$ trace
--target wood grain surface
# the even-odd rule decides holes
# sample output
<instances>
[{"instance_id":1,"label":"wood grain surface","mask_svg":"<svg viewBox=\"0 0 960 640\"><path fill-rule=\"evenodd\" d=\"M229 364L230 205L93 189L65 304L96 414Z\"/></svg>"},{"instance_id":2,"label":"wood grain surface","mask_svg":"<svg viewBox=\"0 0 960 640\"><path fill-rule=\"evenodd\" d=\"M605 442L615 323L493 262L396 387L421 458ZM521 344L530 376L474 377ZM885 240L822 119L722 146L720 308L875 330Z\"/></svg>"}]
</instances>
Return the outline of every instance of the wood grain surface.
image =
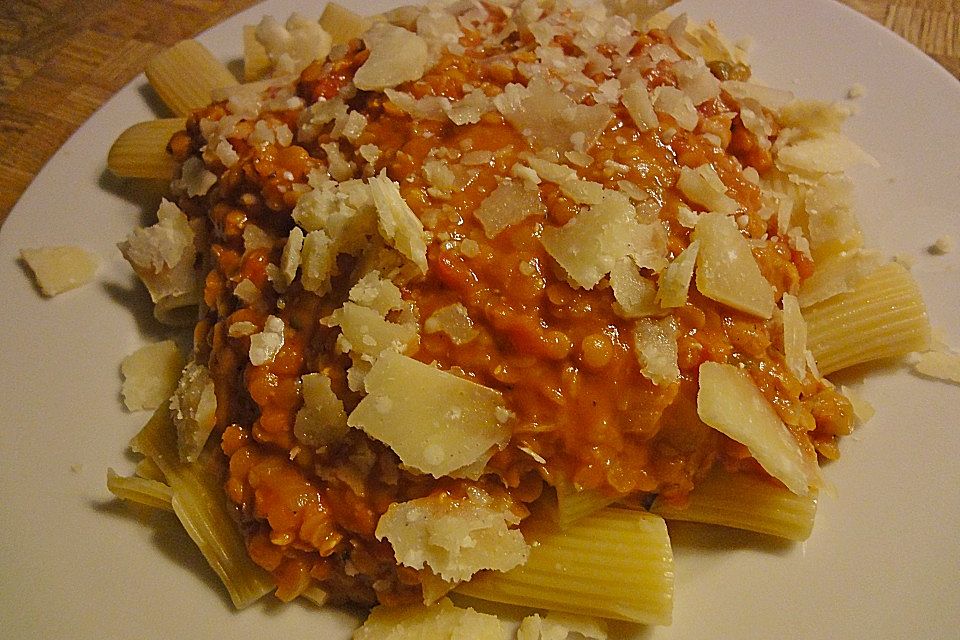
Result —
<instances>
[{"instance_id":1,"label":"wood grain surface","mask_svg":"<svg viewBox=\"0 0 960 640\"><path fill-rule=\"evenodd\" d=\"M163 48L199 32L256 3L256 0L0 0L0 224L47 160L103 102L142 71L147 60ZM960 0L838 0L891 29L919 47L960 79Z\"/></svg>"}]
</instances>

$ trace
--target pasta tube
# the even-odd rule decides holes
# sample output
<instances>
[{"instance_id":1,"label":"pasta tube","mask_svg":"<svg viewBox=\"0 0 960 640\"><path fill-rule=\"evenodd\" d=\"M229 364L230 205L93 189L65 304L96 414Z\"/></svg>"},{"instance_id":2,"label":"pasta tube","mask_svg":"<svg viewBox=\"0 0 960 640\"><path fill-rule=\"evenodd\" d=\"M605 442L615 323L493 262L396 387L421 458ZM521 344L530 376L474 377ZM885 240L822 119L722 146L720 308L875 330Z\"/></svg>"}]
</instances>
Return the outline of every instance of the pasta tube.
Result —
<instances>
[{"instance_id":1,"label":"pasta tube","mask_svg":"<svg viewBox=\"0 0 960 640\"><path fill-rule=\"evenodd\" d=\"M825 375L855 365L880 359L894 357L925 348L929 341L930 327L924 303L915 280L903 266L890 262L862 279L853 290L834 296L803 310L808 330L808 346L816 360L821 374Z\"/></svg>"},{"instance_id":2,"label":"pasta tube","mask_svg":"<svg viewBox=\"0 0 960 640\"><path fill-rule=\"evenodd\" d=\"M166 118L137 123L124 131L112 145L108 155L107 165L112 172L121 177L148 178L168 180L173 177L177 164L174 158L167 151L168 142L173 135L185 127L186 118Z\"/></svg>"},{"instance_id":3,"label":"pasta tube","mask_svg":"<svg viewBox=\"0 0 960 640\"><path fill-rule=\"evenodd\" d=\"M468 582L456 587L459 593L485 600L649 624L669 624L672 616L673 582L673 557L665 523L660 517L647 512L615 508L606 508L578 521L566 530L549 532L534 543L528 561L523 565L504 573L488 572L476 575Z\"/></svg>"},{"instance_id":4,"label":"pasta tube","mask_svg":"<svg viewBox=\"0 0 960 640\"><path fill-rule=\"evenodd\" d=\"M131 449L151 459L160 469L168 481L172 492L171 503L174 512L207 561L224 583L235 606L242 609L273 589L271 577L250 559L242 536L232 518L220 483L222 459L217 455L203 456L196 463L188 464L180 462L176 441L176 430L171 421L168 408L164 406L155 412L152 418L131 443Z\"/></svg>"},{"instance_id":5,"label":"pasta tube","mask_svg":"<svg viewBox=\"0 0 960 640\"><path fill-rule=\"evenodd\" d=\"M212 90L239 84L236 79L225 65L215 58L211 52L195 40L183 40L151 59L146 68L145 73L151 85L161 99L175 115L184 116L189 114L192 110L206 106L210 103Z\"/></svg>"},{"instance_id":6,"label":"pasta tube","mask_svg":"<svg viewBox=\"0 0 960 640\"><path fill-rule=\"evenodd\" d=\"M817 505L817 494L815 490L806 495L800 496L783 487L763 479L745 474L731 474L717 471L698 483L689 496L689 503L683 508L673 506L658 497L651 506L651 511L668 520L677 520L715 524L758 532L798 541L806 540L812 531Z\"/></svg>"}]
</instances>

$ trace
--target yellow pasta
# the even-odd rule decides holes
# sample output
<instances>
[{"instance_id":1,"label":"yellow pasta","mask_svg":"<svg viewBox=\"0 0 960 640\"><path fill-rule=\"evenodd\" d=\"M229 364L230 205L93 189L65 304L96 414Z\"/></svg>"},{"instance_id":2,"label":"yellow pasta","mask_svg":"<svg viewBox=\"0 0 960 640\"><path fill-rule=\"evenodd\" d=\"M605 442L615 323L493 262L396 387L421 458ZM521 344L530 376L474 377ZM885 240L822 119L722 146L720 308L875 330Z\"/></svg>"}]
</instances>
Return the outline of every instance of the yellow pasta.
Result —
<instances>
[{"instance_id":1,"label":"yellow pasta","mask_svg":"<svg viewBox=\"0 0 960 640\"><path fill-rule=\"evenodd\" d=\"M851 291L839 294L803 310L808 330L808 347L815 357L821 374L825 375L854 365L897 356L925 348L929 341L930 327L925 307L915 280L903 266L891 262L868 275Z\"/></svg>"},{"instance_id":2,"label":"yellow pasta","mask_svg":"<svg viewBox=\"0 0 960 640\"><path fill-rule=\"evenodd\" d=\"M108 155L107 166L112 172L121 177L148 178L167 180L172 179L177 163L167 150L167 145L173 134L185 128L185 118L165 118L138 123L126 129L112 145Z\"/></svg>"},{"instance_id":3,"label":"yellow pasta","mask_svg":"<svg viewBox=\"0 0 960 640\"><path fill-rule=\"evenodd\" d=\"M589 490L577 491L570 485L565 483L557 486L557 507L556 518L557 522L562 529L566 529L577 521L615 502L620 496L612 495L596 490Z\"/></svg>"},{"instance_id":4,"label":"yellow pasta","mask_svg":"<svg viewBox=\"0 0 960 640\"><path fill-rule=\"evenodd\" d=\"M206 106L211 102L211 94L213 90L236 85L237 81L226 66L216 59L211 52L195 40L183 40L153 58L146 66L145 73L151 85L161 99L175 115L183 116L188 115L192 110Z\"/></svg>"},{"instance_id":5,"label":"yellow pasta","mask_svg":"<svg viewBox=\"0 0 960 640\"><path fill-rule=\"evenodd\" d=\"M731 474L717 471L699 482L689 496L689 502L683 509L673 506L657 497L650 510L668 520L679 520L720 525L758 532L798 541L806 540L812 531L817 505L817 492L812 490L808 495L800 496L767 480L744 474Z\"/></svg>"},{"instance_id":6,"label":"yellow pasta","mask_svg":"<svg viewBox=\"0 0 960 640\"><path fill-rule=\"evenodd\" d=\"M226 587L235 606L242 609L273 589L273 584L268 574L250 560L243 538L230 514L220 481L223 462L218 455L202 456L198 463L186 464L179 460L176 442L176 429L171 422L169 409L163 405L131 443L131 448L151 459L167 478L172 493L171 506L187 532Z\"/></svg>"},{"instance_id":7,"label":"yellow pasta","mask_svg":"<svg viewBox=\"0 0 960 640\"><path fill-rule=\"evenodd\" d=\"M664 521L658 516L643 511L614 508L606 508L580 520L564 531L551 531L536 539L526 564L504 573L489 572L480 574L456 589L460 593L485 600L649 624L669 624L672 616L673 582L674 573L672 551Z\"/></svg>"},{"instance_id":8,"label":"yellow pasta","mask_svg":"<svg viewBox=\"0 0 960 640\"><path fill-rule=\"evenodd\" d=\"M256 25L245 25L243 28L243 57L244 81L248 82L257 80L266 76L271 68L272 64L265 48L256 38Z\"/></svg>"},{"instance_id":9,"label":"yellow pasta","mask_svg":"<svg viewBox=\"0 0 960 640\"><path fill-rule=\"evenodd\" d=\"M117 475L112 469L108 469L107 487L113 494L119 498L154 508L172 511L172 491L169 486L158 481L140 477L125 477Z\"/></svg>"}]
</instances>

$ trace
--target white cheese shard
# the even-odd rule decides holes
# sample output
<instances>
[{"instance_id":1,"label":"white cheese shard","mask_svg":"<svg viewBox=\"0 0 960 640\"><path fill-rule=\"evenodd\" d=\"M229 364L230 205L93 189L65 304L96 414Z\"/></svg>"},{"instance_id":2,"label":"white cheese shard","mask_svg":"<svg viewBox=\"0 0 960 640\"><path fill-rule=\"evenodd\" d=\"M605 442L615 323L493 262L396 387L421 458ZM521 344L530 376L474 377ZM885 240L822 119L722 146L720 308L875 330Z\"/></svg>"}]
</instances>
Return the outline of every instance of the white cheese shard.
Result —
<instances>
[{"instance_id":1,"label":"white cheese shard","mask_svg":"<svg viewBox=\"0 0 960 640\"><path fill-rule=\"evenodd\" d=\"M404 464L421 472L440 477L473 463L492 447L504 445L510 434L501 393L391 351L382 353L364 380L367 394L349 416L348 424L387 444L396 452Z\"/></svg>"},{"instance_id":2,"label":"white cheese shard","mask_svg":"<svg viewBox=\"0 0 960 640\"><path fill-rule=\"evenodd\" d=\"M756 105L777 113L786 105L795 99L791 92L761 85L751 82L728 80L721 83L721 89L741 105Z\"/></svg>"},{"instance_id":3,"label":"white cheese shard","mask_svg":"<svg viewBox=\"0 0 960 640\"><path fill-rule=\"evenodd\" d=\"M361 357L368 362L373 362L386 351L401 353L412 352L419 343L416 322L395 323L387 319L375 309L348 301L323 322L331 326L339 326L342 332L338 340L338 346L344 353L351 352Z\"/></svg>"},{"instance_id":4,"label":"white cheese shard","mask_svg":"<svg viewBox=\"0 0 960 640\"><path fill-rule=\"evenodd\" d=\"M635 355L641 368L641 373L656 385L670 384L678 381L680 374L678 363L678 338L679 328L672 316L657 320L648 317L639 319L634 327L633 342Z\"/></svg>"},{"instance_id":5,"label":"white cheese shard","mask_svg":"<svg viewBox=\"0 0 960 640\"><path fill-rule=\"evenodd\" d=\"M423 38L403 28L384 23L379 23L366 32L363 37L365 45L370 52L369 57L357 71L354 77L354 83L357 88L363 90L379 90L395 87L401 83L420 79L426 70L428 63L428 46Z\"/></svg>"},{"instance_id":6,"label":"white cheese shard","mask_svg":"<svg viewBox=\"0 0 960 640\"><path fill-rule=\"evenodd\" d=\"M782 147L776 154L775 163L782 171L803 176L817 176L828 173L841 173L858 164L867 164L873 166L879 166L876 160L849 139L839 133L828 133L820 137L802 139Z\"/></svg>"},{"instance_id":7,"label":"white cheese shard","mask_svg":"<svg viewBox=\"0 0 960 640\"><path fill-rule=\"evenodd\" d=\"M204 196L217 181L217 176L206 168L204 161L200 157L192 156L182 164L180 176L172 181L171 190L176 194L185 194L190 197Z\"/></svg>"},{"instance_id":8,"label":"white cheese shard","mask_svg":"<svg viewBox=\"0 0 960 640\"><path fill-rule=\"evenodd\" d=\"M960 354L954 353L945 348L940 350L931 350L918 354L913 364L913 368L916 373L931 378L960 384Z\"/></svg>"},{"instance_id":9,"label":"white cheese shard","mask_svg":"<svg viewBox=\"0 0 960 640\"><path fill-rule=\"evenodd\" d=\"M321 372L307 374L301 377L301 392L304 403L296 415L294 434L298 441L309 446L316 447L328 445L340 439L348 432L347 419L343 403L333 390L329 376Z\"/></svg>"},{"instance_id":10,"label":"white cheese shard","mask_svg":"<svg viewBox=\"0 0 960 640\"><path fill-rule=\"evenodd\" d=\"M720 82L711 72L701 60L682 60L673 65L673 69L677 77L680 89L691 100L694 105L698 105L720 96Z\"/></svg>"},{"instance_id":11,"label":"white cheese shard","mask_svg":"<svg viewBox=\"0 0 960 640\"><path fill-rule=\"evenodd\" d=\"M608 640L608 631L606 621L600 618L581 616L555 611L549 611L545 617L535 614L525 617L520 623L516 636L516 640L567 640L571 634L576 634L587 640Z\"/></svg>"},{"instance_id":12,"label":"white cheese shard","mask_svg":"<svg viewBox=\"0 0 960 640\"><path fill-rule=\"evenodd\" d=\"M644 224L638 222L635 208L627 196L619 192L605 190L601 201L579 214L562 227L545 227L542 233L541 242L549 254L558 262L574 285L591 290L604 275L608 274L620 258L629 256L640 266L649 267L658 272L666 263L666 244L665 231L659 222Z\"/></svg>"},{"instance_id":13,"label":"white cheese shard","mask_svg":"<svg viewBox=\"0 0 960 640\"><path fill-rule=\"evenodd\" d=\"M668 86L659 86L651 93L654 108L658 113L671 116L680 128L690 131L696 128L699 119L699 115L690 97L678 89Z\"/></svg>"},{"instance_id":14,"label":"white cheese shard","mask_svg":"<svg viewBox=\"0 0 960 640\"><path fill-rule=\"evenodd\" d=\"M677 186L684 195L691 201L704 207L708 210L726 214L734 214L738 209L740 204L726 194L726 187L719 177L714 167L709 164L703 164L696 168L682 167Z\"/></svg>"},{"instance_id":15,"label":"white cheese shard","mask_svg":"<svg viewBox=\"0 0 960 640\"><path fill-rule=\"evenodd\" d=\"M274 284L281 293L287 289L294 280L301 263L301 256L305 237L303 231L298 227L294 227L290 232L283 250L279 267L279 278Z\"/></svg>"},{"instance_id":16,"label":"white cheese shard","mask_svg":"<svg viewBox=\"0 0 960 640\"><path fill-rule=\"evenodd\" d=\"M216 419L217 400L213 381L208 368L191 360L184 368L169 406L172 419L177 429L178 452L181 460L187 462L194 462L202 450L214 426Z\"/></svg>"},{"instance_id":17,"label":"white cheese shard","mask_svg":"<svg viewBox=\"0 0 960 640\"><path fill-rule=\"evenodd\" d=\"M284 345L284 330L285 326L283 320L270 314L266 320L262 331L250 336L249 358L253 365L260 366L272 362Z\"/></svg>"},{"instance_id":18,"label":"white cheese shard","mask_svg":"<svg viewBox=\"0 0 960 640\"><path fill-rule=\"evenodd\" d=\"M525 562L530 551L519 529L514 528L521 519L509 509L509 502L495 499L477 486L467 488L467 496L463 498L441 494L392 504L379 520L376 530L376 538L389 540L399 564L418 569L427 568L447 582L463 582L480 570L507 571Z\"/></svg>"},{"instance_id":19,"label":"white cheese shard","mask_svg":"<svg viewBox=\"0 0 960 640\"><path fill-rule=\"evenodd\" d=\"M476 217L483 227L487 238L493 238L506 229L533 215L545 217L547 212L546 207L540 197L539 188L529 188L523 181L507 179L498 185L496 189L480 203L475 212Z\"/></svg>"},{"instance_id":20,"label":"white cheese shard","mask_svg":"<svg viewBox=\"0 0 960 640\"><path fill-rule=\"evenodd\" d=\"M818 264L814 274L801 283L798 299L801 307L806 308L839 294L853 290L858 283L881 266L883 260L880 254L871 251L844 252L826 259Z\"/></svg>"},{"instance_id":21,"label":"white cheese shard","mask_svg":"<svg viewBox=\"0 0 960 640\"><path fill-rule=\"evenodd\" d=\"M817 181L806 193L804 205L807 215L806 228L811 252L815 262L820 262L829 256L857 249L862 245L862 234L859 223L853 210L852 200L853 182L848 176L829 174Z\"/></svg>"},{"instance_id":22,"label":"white cheese shard","mask_svg":"<svg viewBox=\"0 0 960 640\"><path fill-rule=\"evenodd\" d=\"M158 209L158 222L150 227L135 229L118 247L148 290L154 303L169 300L181 304L197 303L200 298L200 279L195 268L198 253L194 242L196 234L184 213L173 203L163 199Z\"/></svg>"},{"instance_id":23,"label":"white cheese shard","mask_svg":"<svg viewBox=\"0 0 960 640\"><path fill-rule=\"evenodd\" d=\"M659 307L656 302L657 288L653 282L642 275L639 268L633 260L625 257L618 260L611 270L609 278L611 287L614 293L614 311L623 318L634 318L653 315L659 311ZM689 284L690 277L686 280Z\"/></svg>"},{"instance_id":24,"label":"white cheese shard","mask_svg":"<svg viewBox=\"0 0 960 640\"><path fill-rule=\"evenodd\" d=\"M448 336L454 344L459 345L466 344L475 338L479 333L469 316L467 308L461 303L457 302L438 309L424 323L424 332L429 333L442 332Z\"/></svg>"},{"instance_id":25,"label":"white cheese shard","mask_svg":"<svg viewBox=\"0 0 960 640\"><path fill-rule=\"evenodd\" d=\"M93 254L79 247L69 246L48 247L21 249L21 258L33 274L35 281L43 295L50 297L81 286L93 280L100 260Z\"/></svg>"},{"instance_id":26,"label":"white cheese shard","mask_svg":"<svg viewBox=\"0 0 960 640\"><path fill-rule=\"evenodd\" d=\"M387 177L386 171L382 170L378 176L370 178L368 182L370 190L378 215L379 227L382 237L416 265L425 274L428 268L426 258L426 234L422 224L400 194L398 185Z\"/></svg>"},{"instance_id":27,"label":"white cheese shard","mask_svg":"<svg viewBox=\"0 0 960 640\"><path fill-rule=\"evenodd\" d=\"M471 608L462 609L454 606L449 599L445 598L431 606L417 605L391 606L381 605L374 608L362 626L353 633L353 640L503 640L506 632L501 621L494 615L479 613Z\"/></svg>"},{"instance_id":28,"label":"white cheese shard","mask_svg":"<svg viewBox=\"0 0 960 640\"><path fill-rule=\"evenodd\" d=\"M782 314L783 338L785 359L789 369L798 380L802 382L806 376L807 329L805 321L802 316L798 299L792 295L787 293L782 296Z\"/></svg>"},{"instance_id":29,"label":"white cheese shard","mask_svg":"<svg viewBox=\"0 0 960 640\"><path fill-rule=\"evenodd\" d=\"M282 26L273 16L265 16L257 26L255 31L256 39L264 48L275 69L274 75L286 75L297 74L315 60L323 60L330 52L332 45L332 38L321 26L318 21L311 20L298 13L293 13Z\"/></svg>"},{"instance_id":30,"label":"white cheese shard","mask_svg":"<svg viewBox=\"0 0 960 640\"><path fill-rule=\"evenodd\" d=\"M692 278L700 248L700 241L694 239L666 268L661 276L655 301L663 308L675 308L685 305L688 295L690 282Z\"/></svg>"},{"instance_id":31,"label":"white cheese shard","mask_svg":"<svg viewBox=\"0 0 960 640\"><path fill-rule=\"evenodd\" d=\"M697 398L697 413L703 422L747 447L751 454L770 475L779 480L792 492L799 495L806 495L818 475L811 466L816 467L816 463L807 461L798 442L748 375L733 365L705 361L699 368L699 390Z\"/></svg>"},{"instance_id":32,"label":"white cheese shard","mask_svg":"<svg viewBox=\"0 0 960 640\"><path fill-rule=\"evenodd\" d=\"M853 409L854 416L858 424L862 425L869 421L875 415L876 410L868 400L862 396L859 389L855 389L849 386L843 385L838 389L841 394L849 400Z\"/></svg>"},{"instance_id":33,"label":"white cheese shard","mask_svg":"<svg viewBox=\"0 0 960 640\"><path fill-rule=\"evenodd\" d=\"M701 215L691 237L702 242L697 258L696 283L698 291L707 297L749 314L767 319L771 318L775 304L773 288L762 274L746 238L742 235L733 219L722 214L712 212Z\"/></svg>"},{"instance_id":34,"label":"white cheese shard","mask_svg":"<svg viewBox=\"0 0 960 640\"><path fill-rule=\"evenodd\" d=\"M508 84L503 93L494 98L494 104L507 121L534 143L535 148L552 148L562 152L570 150L587 151L594 143L614 114L608 105L598 104L590 106L576 103L569 97L553 87L542 77L534 77L526 87L516 84Z\"/></svg>"},{"instance_id":35,"label":"white cheese shard","mask_svg":"<svg viewBox=\"0 0 960 640\"><path fill-rule=\"evenodd\" d=\"M130 411L149 409L156 409L169 400L177 386L181 371L184 365L184 359L175 342L170 339L144 346L124 358L121 363L120 369L123 380L121 393L125 407Z\"/></svg>"},{"instance_id":36,"label":"white cheese shard","mask_svg":"<svg viewBox=\"0 0 960 640\"><path fill-rule=\"evenodd\" d=\"M621 100L640 132L655 129L659 126L659 121L648 91L643 81L637 81L624 89Z\"/></svg>"}]
</instances>

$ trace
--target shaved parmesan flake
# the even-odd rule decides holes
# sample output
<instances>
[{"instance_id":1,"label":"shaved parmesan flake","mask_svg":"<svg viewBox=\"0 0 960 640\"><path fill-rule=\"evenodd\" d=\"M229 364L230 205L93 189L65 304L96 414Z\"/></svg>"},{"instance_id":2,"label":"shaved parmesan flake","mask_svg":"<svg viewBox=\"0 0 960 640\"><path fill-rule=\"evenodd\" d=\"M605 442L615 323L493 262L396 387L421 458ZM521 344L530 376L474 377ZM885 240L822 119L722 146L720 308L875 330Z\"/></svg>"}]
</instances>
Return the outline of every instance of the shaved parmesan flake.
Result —
<instances>
[{"instance_id":1,"label":"shaved parmesan flake","mask_svg":"<svg viewBox=\"0 0 960 640\"><path fill-rule=\"evenodd\" d=\"M697 258L696 286L699 291L707 297L744 312L763 318L771 318L775 304L773 288L760 271L749 244L731 218L719 213L707 213L700 216L692 237L702 243Z\"/></svg>"},{"instance_id":2,"label":"shaved parmesan flake","mask_svg":"<svg viewBox=\"0 0 960 640\"><path fill-rule=\"evenodd\" d=\"M82 248L69 246L21 249L21 258L33 274L42 294L49 297L81 286L93 280L100 260L94 255Z\"/></svg>"},{"instance_id":3,"label":"shaved parmesan flake","mask_svg":"<svg viewBox=\"0 0 960 640\"><path fill-rule=\"evenodd\" d=\"M351 352L361 357L371 363L386 351L401 353L413 351L418 343L417 326L415 322L397 323L386 319L384 314L374 309L351 302L347 302L323 322L331 326L340 326L342 333L338 340L338 345L344 353Z\"/></svg>"},{"instance_id":4,"label":"shaved parmesan flake","mask_svg":"<svg viewBox=\"0 0 960 640\"><path fill-rule=\"evenodd\" d=\"M638 81L626 88L623 92L621 100L639 130L644 131L654 129L660 125L647 89L642 81Z\"/></svg>"},{"instance_id":5,"label":"shaved parmesan flake","mask_svg":"<svg viewBox=\"0 0 960 640\"><path fill-rule=\"evenodd\" d=\"M588 640L608 640L607 622L600 618L581 616L555 611L549 611L544 618L536 613L523 619L517 631L516 640L566 640L572 633Z\"/></svg>"},{"instance_id":6,"label":"shaved parmesan flake","mask_svg":"<svg viewBox=\"0 0 960 640\"><path fill-rule=\"evenodd\" d=\"M853 183L847 176L830 174L824 176L807 191L804 205L807 213L807 235L813 257L818 262L830 256L859 248L862 243L862 232L852 208L852 199Z\"/></svg>"},{"instance_id":7,"label":"shaved parmesan flake","mask_svg":"<svg viewBox=\"0 0 960 640\"><path fill-rule=\"evenodd\" d=\"M273 16L265 16L256 28L256 40L263 46L275 68L275 75L297 74L315 60L322 60L329 54L332 44L331 36L315 20L311 20L297 13L293 13L283 26Z\"/></svg>"},{"instance_id":8,"label":"shaved parmesan flake","mask_svg":"<svg viewBox=\"0 0 960 640\"><path fill-rule=\"evenodd\" d=\"M700 418L707 424L747 447L751 454L768 473L782 482L790 490L799 495L807 495L813 476L808 464L796 439L778 416L776 412L747 374L732 365L706 361L699 368L699 390L697 398L697 411Z\"/></svg>"},{"instance_id":9,"label":"shaved parmesan flake","mask_svg":"<svg viewBox=\"0 0 960 640\"><path fill-rule=\"evenodd\" d=\"M503 640L505 633L503 625L496 616L477 612L471 608L463 609L454 606L449 599L445 598L432 606L416 605L394 606L380 605L374 608L362 626L353 633L353 640L423 640L428 638L432 640Z\"/></svg>"},{"instance_id":10,"label":"shaved parmesan flake","mask_svg":"<svg viewBox=\"0 0 960 640\"><path fill-rule=\"evenodd\" d=\"M669 265L661 276L656 299L659 305L664 308L673 308L682 306L686 303L690 282L693 274L701 244L699 240L694 239Z\"/></svg>"},{"instance_id":11,"label":"shaved parmesan flake","mask_svg":"<svg viewBox=\"0 0 960 640\"><path fill-rule=\"evenodd\" d=\"M656 302L657 290L656 286L653 282L642 275L639 268L632 259L626 257L618 260L610 271L610 284L614 293L615 303L614 308L618 315L627 318L634 318L652 315L659 311L659 307Z\"/></svg>"},{"instance_id":12,"label":"shaved parmesan flake","mask_svg":"<svg viewBox=\"0 0 960 640\"><path fill-rule=\"evenodd\" d=\"M217 402L213 380L207 367L190 360L183 370L169 406L172 419L176 426L179 457L182 461L191 462L195 460L202 450L215 424Z\"/></svg>"},{"instance_id":13,"label":"shaved parmesan flake","mask_svg":"<svg viewBox=\"0 0 960 640\"><path fill-rule=\"evenodd\" d=\"M176 388L184 363L184 359L175 342L170 339L160 342L146 345L124 358L120 365L121 374L124 379L121 390L124 404L128 410L133 411L145 409L155 409L168 401Z\"/></svg>"},{"instance_id":14,"label":"shaved parmesan flake","mask_svg":"<svg viewBox=\"0 0 960 640\"><path fill-rule=\"evenodd\" d=\"M426 237L422 224L401 196L398 185L387 177L385 169L377 176L369 179L370 191L377 210L381 235L401 253L418 266L422 273L427 272L426 249Z\"/></svg>"},{"instance_id":15,"label":"shaved parmesan flake","mask_svg":"<svg viewBox=\"0 0 960 640\"><path fill-rule=\"evenodd\" d=\"M869 421L876 413L875 409L869 401L861 395L860 391L856 390L849 386L839 386L840 393L850 401L857 423L862 425Z\"/></svg>"},{"instance_id":16,"label":"shaved parmesan flake","mask_svg":"<svg viewBox=\"0 0 960 640\"><path fill-rule=\"evenodd\" d=\"M418 80L424 75L428 62L428 49L426 41L419 36L403 28L380 22L364 34L363 39L370 52L369 57L357 71L353 80L356 87L363 90L378 90L394 87L404 82Z\"/></svg>"},{"instance_id":17,"label":"shaved parmesan flake","mask_svg":"<svg viewBox=\"0 0 960 640\"><path fill-rule=\"evenodd\" d=\"M294 280L300 265L301 259L301 254L304 242L304 235L302 230L298 227L294 227L290 232L286 244L282 253L279 272L280 279L274 283L281 292L285 290Z\"/></svg>"},{"instance_id":18,"label":"shaved parmesan flake","mask_svg":"<svg viewBox=\"0 0 960 640\"><path fill-rule=\"evenodd\" d=\"M791 92L764 86L751 82L728 80L723 82L721 86L724 91L740 104L755 104L774 112L777 112L795 98Z\"/></svg>"},{"instance_id":19,"label":"shaved parmesan flake","mask_svg":"<svg viewBox=\"0 0 960 640\"><path fill-rule=\"evenodd\" d=\"M600 203L582 212L562 227L545 227L541 237L541 242L551 256L563 267L572 283L586 289L592 289L613 267L620 258L630 256L642 264L659 270L665 263L666 242L662 227L657 223L646 225L638 223L635 209L626 196L619 192L606 190Z\"/></svg>"},{"instance_id":20,"label":"shaved parmesan flake","mask_svg":"<svg viewBox=\"0 0 960 640\"><path fill-rule=\"evenodd\" d=\"M634 330L634 350L643 375L657 385L668 384L678 381L680 374L678 364L678 325L672 316L658 320L643 318L637 321Z\"/></svg>"},{"instance_id":21,"label":"shaved parmesan flake","mask_svg":"<svg viewBox=\"0 0 960 640\"><path fill-rule=\"evenodd\" d=\"M777 167L786 172L807 175L818 175L828 173L840 173L858 164L879 165L874 159L848 138L836 133L829 133L821 137L799 140L780 149L775 160Z\"/></svg>"},{"instance_id":22,"label":"shaved parmesan flake","mask_svg":"<svg viewBox=\"0 0 960 640\"><path fill-rule=\"evenodd\" d=\"M883 259L877 252L847 252L827 259L820 263L813 275L802 282L798 297L801 308L806 308L839 294L853 290L858 283L881 266Z\"/></svg>"},{"instance_id":23,"label":"shaved parmesan flake","mask_svg":"<svg viewBox=\"0 0 960 640\"><path fill-rule=\"evenodd\" d=\"M533 215L545 218L547 210L541 199L539 190L535 188L528 188L524 182L506 179L486 198L482 201L474 214L483 227L487 238L493 238L506 229Z\"/></svg>"},{"instance_id":24,"label":"shaved parmesan flake","mask_svg":"<svg viewBox=\"0 0 960 640\"><path fill-rule=\"evenodd\" d=\"M529 553L529 548L519 530L511 527L519 523L520 518L509 509L509 504L500 504L479 487L469 487L465 498L454 498L443 494L392 504L380 519L376 529L376 538L389 540L399 563L417 569L427 566L434 574L449 582L462 582L481 570L507 571L525 562Z\"/></svg>"},{"instance_id":25,"label":"shaved parmesan flake","mask_svg":"<svg viewBox=\"0 0 960 640\"><path fill-rule=\"evenodd\" d=\"M294 431L297 441L313 447L318 447L330 444L338 440L348 432L347 418L342 401L332 390L330 377L320 372L307 374L301 377L301 390L304 406L297 412Z\"/></svg>"},{"instance_id":26,"label":"shaved parmesan flake","mask_svg":"<svg viewBox=\"0 0 960 640\"><path fill-rule=\"evenodd\" d=\"M554 88L544 79L536 77L525 87L514 84L507 85L505 91L494 99L494 104L508 122L521 133L529 137L537 148L549 147L561 151L574 150L584 151L591 147L613 115L609 106L600 104L589 106L575 103L572 99Z\"/></svg>"},{"instance_id":27,"label":"shaved parmesan flake","mask_svg":"<svg viewBox=\"0 0 960 640\"><path fill-rule=\"evenodd\" d=\"M457 345L465 344L475 338L479 333L469 316L467 309L463 304L458 302L441 308L434 312L424 323L424 331L428 333L442 332L449 336L452 342Z\"/></svg>"},{"instance_id":28,"label":"shaved parmesan flake","mask_svg":"<svg viewBox=\"0 0 960 640\"><path fill-rule=\"evenodd\" d=\"M680 128L691 131L695 128L699 120L699 115L691 99L680 90L669 86L659 86L652 93L654 109L659 113L671 116Z\"/></svg>"},{"instance_id":29,"label":"shaved parmesan flake","mask_svg":"<svg viewBox=\"0 0 960 640\"><path fill-rule=\"evenodd\" d=\"M726 195L726 187L719 177L714 167L709 164L704 164L694 169L687 167L682 167L677 185L681 192L691 201L704 207L708 210L726 214L733 214L740 208L736 200Z\"/></svg>"},{"instance_id":30,"label":"shaved parmesan flake","mask_svg":"<svg viewBox=\"0 0 960 640\"><path fill-rule=\"evenodd\" d=\"M924 376L936 379L960 384L960 355L946 350L932 350L918 354L913 366L915 372Z\"/></svg>"},{"instance_id":31,"label":"shaved parmesan flake","mask_svg":"<svg viewBox=\"0 0 960 640\"><path fill-rule=\"evenodd\" d=\"M782 298L782 311L784 352L787 365L793 374L798 380L803 381L806 376L806 369L807 333L806 324L801 314L798 298L790 294L784 294Z\"/></svg>"},{"instance_id":32,"label":"shaved parmesan flake","mask_svg":"<svg viewBox=\"0 0 960 640\"><path fill-rule=\"evenodd\" d=\"M155 304L163 299L194 295L199 298L199 278L195 268L197 252L194 242L196 235L185 214L173 203L163 199L157 211L158 221L155 225L145 228L137 228L118 247L123 255L146 286Z\"/></svg>"},{"instance_id":33,"label":"shaved parmesan flake","mask_svg":"<svg viewBox=\"0 0 960 640\"><path fill-rule=\"evenodd\" d=\"M440 477L472 463L492 447L503 445L511 432L502 420L503 400L499 392L388 350L381 355L365 378L367 395L349 416L348 424L387 444L397 453L404 464L425 473Z\"/></svg>"},{"instance_id":34,"label":"shaved parmesan flake","mask_svg":"<svg viewBox=\"0 0 960 640\"><path fill-rule=\"evenodd\" d=\"M252 365L259 366L272 362L284 344L284 330L285 326L283 320L278 317L271 315L266 320L262 332L252 335L250 339L249 357Z\"/></svg>"}]
</instances>

